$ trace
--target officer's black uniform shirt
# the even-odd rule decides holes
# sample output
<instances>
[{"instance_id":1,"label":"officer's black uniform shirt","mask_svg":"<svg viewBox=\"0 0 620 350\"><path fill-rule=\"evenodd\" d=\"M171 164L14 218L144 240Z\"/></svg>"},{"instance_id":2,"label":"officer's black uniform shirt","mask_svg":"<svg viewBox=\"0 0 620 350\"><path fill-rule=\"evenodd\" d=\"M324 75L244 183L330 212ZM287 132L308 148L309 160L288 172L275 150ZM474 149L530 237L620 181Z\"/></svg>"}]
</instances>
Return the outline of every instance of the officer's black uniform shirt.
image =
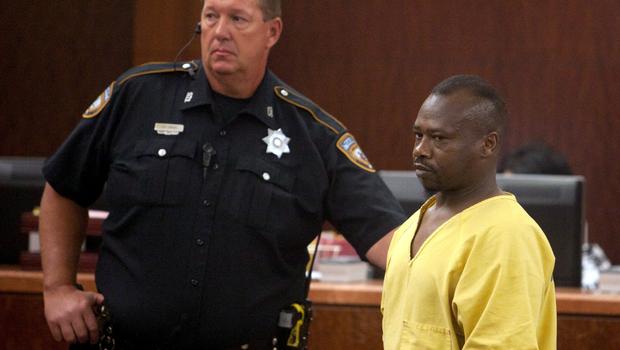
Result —
<instances>
[{"instance_id":1,"label":"officer's black uniform shirt","mask_svg":"<svg viewBox=\"0 0 620 350\"><path fill-rule=\"evenodd\" d=\"M382 235L404 222L404 214L344 126L268 71L255 94L236 117L217 115L211 91L200 62L190 62L174 70L172 64L156 64L137 67L125 73L97 99L68 139L46 164L43 174L56 191L85 207L97 199L103 188L111 211L103 226L103 241L96 273L97 287L104 295L113 316L118 336L167 343L233 344L272 334L280 309L304 297L304 273L308 257L306 247L322 228L323 221L328 220L344 235L362 257ZM289 140L287 153L281 136L277 144L283 153L278 157L262 139L279 129Z\"/></svg>"}]
</instances>

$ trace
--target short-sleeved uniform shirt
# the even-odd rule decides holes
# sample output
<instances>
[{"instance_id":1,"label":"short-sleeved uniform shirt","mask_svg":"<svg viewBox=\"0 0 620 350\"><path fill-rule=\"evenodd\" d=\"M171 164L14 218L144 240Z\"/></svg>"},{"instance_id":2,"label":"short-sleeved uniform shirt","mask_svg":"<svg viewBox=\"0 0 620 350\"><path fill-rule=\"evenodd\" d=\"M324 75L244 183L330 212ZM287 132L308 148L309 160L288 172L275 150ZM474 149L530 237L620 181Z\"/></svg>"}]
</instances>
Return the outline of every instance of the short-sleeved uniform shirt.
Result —
<instances>
[{"instance_id":1,"label":"short-sleeved uniform shirt","mask_svg":"<svg viewBox=\"0 0 620 350\"><path fill-rule=\"evenodd\" d=\"M487 199L468 208L446 221L430 235L411 259L411 245L420 221L427 209L435 204L434 196L396 231L390 245L382 298L383 326L383 341L385 350L410 349L556 349L556 315L555 292L552 276L555 259L545 235L536 223L517 202L511 193Z\"/></svg>"},{"instance_id":2,"label":"short-sleeved uniform shirt","mask_svg":"<svg viewBox=\"0 0 620 350\"><path fill-rule=\"evenodd\" d=\"M103 241L96 273L97 287L104 295L115 320L116 333L134 339L157 339L159 343L182 341L203 344L240 343L273 331L280 310L292 302L303 299L305 269L308 259L306 247L322 228L323 221L329 220L347 238L361 256L386 233L406 220L400 207L365 157L354 138L343 125L268 71L254 95L237 115L223 115L217 106L200 61L182 64L154 64L137 67L123 74L91 105L74 131L43 169L46 179L57 192L84 206L96 200L103 190L111 212L103 225Z\"/></svg>"}]
</instances>

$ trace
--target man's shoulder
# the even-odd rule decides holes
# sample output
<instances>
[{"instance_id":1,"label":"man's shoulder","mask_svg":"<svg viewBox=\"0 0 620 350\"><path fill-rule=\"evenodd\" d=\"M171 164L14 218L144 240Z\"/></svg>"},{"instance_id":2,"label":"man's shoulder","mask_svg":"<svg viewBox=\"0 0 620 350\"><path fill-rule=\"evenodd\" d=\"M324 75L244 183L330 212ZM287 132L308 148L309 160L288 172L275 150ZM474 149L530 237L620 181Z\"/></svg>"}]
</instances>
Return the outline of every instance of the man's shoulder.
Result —
<instances>
[{"instance_id":1,"label":"man's shoulder","mask_svg":"<svg viewBox=\"0 0 620 350\"><path fill-rule=\"evenodd\" d=\"M199 68L198 61L184 61L182 62L152 62L133 67L121 74L116 80L116 85L118 86L122 85L128 81L142 76L162 74L179 73L193 75Z\"/></svg>"},{"instance_id":2,"label":"man's shoulder","mask_svg":"<svg viewBox=\"0 0 620 350\"><path fill-rule=\"evenodd\" d=\"M194 75L199 68L198 61L187 61L185 62L158 62L148 63L131 68L122 74L107 87L93 102L81 116L86 119L91 119L98 116L108 104L112 100L112 96L116 94L125 87L127 82L136 79L140 77L151 76L158 74L166 74L175 73Z\"/></svg>"},{"instance_id":3,"label":"man's shoulder","mask_svg":"<svg viewBox=\"0 0 620 350\"><path fill-rule=\"evenodd\" d=\"M505 193L505 194L493 197L477 204L469 208L463 212L464 224L486 229L479 230L479 232L514 232L518 230L533 231L541 231L537 224L518 202L513 194Z\"/></svg>"},{"instance_id":4,"label":"man's shoulder","mask_svg":"<svg viewBox=\"0 0 620 350\"><path fill-rule=\"evenodd\" d=\"M274 84L273 88L276 95L283 102L294 106L308 113L312 117L314 121L320 124L338 135L346 132L347 128L336 118L327 112L314 102L293 88L276 78L274 80Z\"/></svg>"}]
</instances>

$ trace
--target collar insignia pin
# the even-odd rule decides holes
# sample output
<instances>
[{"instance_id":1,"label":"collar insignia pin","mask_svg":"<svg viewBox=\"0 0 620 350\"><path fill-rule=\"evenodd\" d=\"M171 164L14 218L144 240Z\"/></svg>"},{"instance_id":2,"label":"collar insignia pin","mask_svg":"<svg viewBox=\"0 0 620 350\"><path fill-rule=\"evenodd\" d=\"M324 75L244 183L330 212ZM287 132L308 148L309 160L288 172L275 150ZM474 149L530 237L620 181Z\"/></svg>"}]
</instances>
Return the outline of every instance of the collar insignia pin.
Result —
<instances>
[{"instance_id":1,"label":"collar insignia pin","mask_svg":"<svg viewBox=\"0 0 620 350\"><path fill-rule=\"evenodd\" d=\"M188 103L191 102L191 101L193 97L193 92L189 91L191 92L187 92L186 97L185 95L184 103Z\"/></svg>"},{"instance_id":2,"label":"collar insignia pin","mask_svg":"<svg viewBox=\"0 0 620 350\"><path fill-rule=\"evenodd\" d=\"M268 129L268 135L262 139L267 145L266 153L271 153L275 155L279 158L285 153L290 153L290 149L288 145L290 139L283 132L281 128L276 130Z\"/></svg>"},{"instance_id":3,"label":"collar insignia pin","mask_svg":"<svg viewBox=\"0 0 620 350\"><path fill-rule=\"evenodd\" d=\"M273 118L274 117L273 112L273 108L272 106L268 106L267 109L267 115L269 118Z\"/></svg>"}]
</instances>

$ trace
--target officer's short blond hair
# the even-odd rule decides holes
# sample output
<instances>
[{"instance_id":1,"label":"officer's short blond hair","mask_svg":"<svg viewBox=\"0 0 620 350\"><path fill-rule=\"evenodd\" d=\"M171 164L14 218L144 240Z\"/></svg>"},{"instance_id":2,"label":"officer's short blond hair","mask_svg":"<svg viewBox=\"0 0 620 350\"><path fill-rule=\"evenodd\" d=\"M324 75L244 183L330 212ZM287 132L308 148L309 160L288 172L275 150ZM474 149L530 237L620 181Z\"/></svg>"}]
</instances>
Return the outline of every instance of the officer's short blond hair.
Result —
<instances>
[{"instance_id":1,"label":"officer's short blond hair","mask_svg":"<svg viewBox=\"0 0 620 350\"><path fill-rule=\"evenodd\" d=\"M263 13L263 20L269 20L277 17L281 17L281 0L258 0L259 7L260 7Z\"/></svg>"},{"instance_id":2,"label":"officer's short blond hair","mask_svg":"<svg viewBox=\"0 0 620 350\"><path fill-rule=\"evenodd\" d=\"M259 6L263 14L263 19L266 21L277 17L281 17L281 0L257 0ZM204 4L204 0L200 1Z\"/></svg>"}]
</instances>

